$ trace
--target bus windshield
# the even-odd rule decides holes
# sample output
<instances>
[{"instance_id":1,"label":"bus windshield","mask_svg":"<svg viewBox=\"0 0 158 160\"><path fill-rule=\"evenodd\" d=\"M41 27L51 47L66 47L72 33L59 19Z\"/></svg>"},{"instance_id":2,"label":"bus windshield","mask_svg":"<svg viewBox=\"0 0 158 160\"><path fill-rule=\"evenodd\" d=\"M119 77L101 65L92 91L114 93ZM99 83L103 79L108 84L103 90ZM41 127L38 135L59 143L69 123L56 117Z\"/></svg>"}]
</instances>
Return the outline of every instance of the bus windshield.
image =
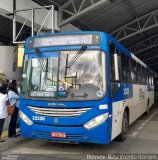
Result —
<instances>
[{"instance_id":1,"label":"bus windshield","mask_svg":"<svg viewBox=\"0 0 158 160\"><path fill-rule=\"evenodd\" d=\"M105 95L106 90L105 63L105 53L101 51L92 51L82 48L78 51L61 51L58 56L54 57L47 57L43 56L32 58L28 58L28 55L25 55L24 65L23 70L23 79L22 92L22 96L26 98L32 98L42 100L62 100L66 101L81 100L93 100L101 98Z\"/></svg>"}]
</instances>

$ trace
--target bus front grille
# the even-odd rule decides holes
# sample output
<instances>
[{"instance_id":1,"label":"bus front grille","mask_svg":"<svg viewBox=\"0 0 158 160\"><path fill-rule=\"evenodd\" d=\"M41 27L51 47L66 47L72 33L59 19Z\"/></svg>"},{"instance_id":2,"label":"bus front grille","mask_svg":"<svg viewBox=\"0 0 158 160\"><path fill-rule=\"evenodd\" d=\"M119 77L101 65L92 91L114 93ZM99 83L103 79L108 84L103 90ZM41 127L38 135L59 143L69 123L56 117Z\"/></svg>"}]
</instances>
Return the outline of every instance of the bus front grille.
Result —
<instances>
[{"instance_id":1,"label":"bus front grille","mask_svg":"<svg viewBox=\"0 0 158 160\"><path fill-rule=\"evenodd\" d=\"M62 109L64 108L46 108L38 107L28 106L31 110L32 111L39 115L45 116L60 117L71 117L78 116L86 112L92 108L77 108L69 109L71 108L64 109L66 108Z\"/></svg>"}]
</instances>

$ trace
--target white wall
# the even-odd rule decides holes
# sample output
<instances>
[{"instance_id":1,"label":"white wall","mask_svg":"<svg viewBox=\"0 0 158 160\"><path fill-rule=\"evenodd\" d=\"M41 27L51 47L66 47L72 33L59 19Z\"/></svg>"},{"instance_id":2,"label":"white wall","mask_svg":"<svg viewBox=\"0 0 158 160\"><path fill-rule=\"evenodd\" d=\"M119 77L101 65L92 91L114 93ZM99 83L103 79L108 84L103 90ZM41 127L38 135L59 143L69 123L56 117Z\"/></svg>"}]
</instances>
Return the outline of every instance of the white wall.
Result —
<instances>
[{"instance_id":1,"label":"white wall","mask_svg":"<svg viewBox=\"0 0 158 160\"><path fill-rule=\"evenodd\" d=\"M13 71L14 55L14 51L15 47L9 46L0 46L0 67L3 71L4 75L5 73L5 78L10 79L8 80L13 79L20 80L21 78L21 69L17 67L16 71Z\"/></svg>"}]
</instances>

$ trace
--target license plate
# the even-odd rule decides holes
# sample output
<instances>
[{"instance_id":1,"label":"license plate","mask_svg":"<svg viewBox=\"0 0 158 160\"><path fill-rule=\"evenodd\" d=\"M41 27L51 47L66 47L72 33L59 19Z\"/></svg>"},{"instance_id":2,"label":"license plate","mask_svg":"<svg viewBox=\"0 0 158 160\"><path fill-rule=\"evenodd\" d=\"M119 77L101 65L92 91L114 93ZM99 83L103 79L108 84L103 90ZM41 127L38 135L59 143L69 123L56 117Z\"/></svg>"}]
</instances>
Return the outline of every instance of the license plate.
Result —
<instances>
[{"instance_id":1,"label":"license plate","mask_svg":"<svg viewBox=\"0 0 158 160\"><path fill-rule=\"evenodd\" d=\"M66 133L64 132L53 132L51 133L52 137L59 138L66 138Z\"/></svg>"}]
</instances>

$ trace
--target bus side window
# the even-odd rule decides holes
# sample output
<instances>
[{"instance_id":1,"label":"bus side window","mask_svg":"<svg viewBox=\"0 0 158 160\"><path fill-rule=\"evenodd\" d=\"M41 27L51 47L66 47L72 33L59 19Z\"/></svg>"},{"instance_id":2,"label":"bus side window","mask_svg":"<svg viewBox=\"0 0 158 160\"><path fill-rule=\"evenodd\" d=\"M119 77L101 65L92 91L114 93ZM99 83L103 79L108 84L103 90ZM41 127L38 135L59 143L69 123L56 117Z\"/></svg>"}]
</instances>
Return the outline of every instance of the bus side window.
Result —
<instances>
[{"instance_id":1,"label":"bus side window","mask_svg":"<svg viewBox=\"0 0 158 160\"><path fill-rule=\"evenodd\" d=\"M154 85L154 77L152 72L151 75L151 85Z\"/></svg>"},{"instance_id":2,"label":"bus side window","mask_svg":"<svg viewBox=\"0 0 158 160\"><path fill-rule=\"evenodd\" d=\"M149 85L149 70L147 68L147 85Z\"/></svg>"},{"instance_id":3,"label":"bus side window","mask_svg":"<svg viewBox=\"0 0 158 160\"><path fill-rule=\"evenodd\" d=\"M136 84L137 80L136 72L137 70L137 64L135 60L131 59L131 75L132 83L135 84Z\"/></svg>"},{"instance_id":4,"label":"bus side window","mask_svg":"<svg viewBox=\"0 0 158 160\"><path fill-rule=\"evenodd\" d=\"M143 65L142 67L142 84L145 85L146 83L146 69Z\"/></svg>"},{"instance_id":5,"label":"bus side window","mask_svg":"<svg viewBox=\"0 0 158 160\"><path fill-rule=\"evenodd\" d=\"M142 67L138 62L137 64L137 83L141 85L142 83Z\"/></svg>"},{"instance_id":6,"label":"bus side window","mask_svg":"<svg viewBox=\"0 0 158 160\"><path fill-rule=\"evenodd\" d=\"M111 97L113 97L116 93L120 87L120 58L119 53L117 49L114 44L111 44L110 47L110 79L111 83L110 81L111 85Z\"/></svg>"},{"instance_id":7,"label":"bus side window","mask_svg":"<svg viewBox=\"0 0 158 160\"><path fill-rule=\"evenodd\" d=\"M129 57L128 57L123 54L121 54L121 59L122 73L122 81L123 83L127 83L131 82L131 78L129 77L131 77L130 72L130 61Z\"/></svg>"},{"instance_id":8,"label":"bus side window","mask_svg":"<svg viewBox=\"0 0 158 160\"><path fill-rule=\"evenodd\" d=\"M22 93L26 93L27 89L29 84L28 84L30 76L29 77L30 71L30 66L29 68L30 64L30 58L29 60L28 55L25 55L25 58L23 70L22 79L23 79L22 84L23 87L21 88L23 89L22 92Z\"/></svg>"}]
</instances>

